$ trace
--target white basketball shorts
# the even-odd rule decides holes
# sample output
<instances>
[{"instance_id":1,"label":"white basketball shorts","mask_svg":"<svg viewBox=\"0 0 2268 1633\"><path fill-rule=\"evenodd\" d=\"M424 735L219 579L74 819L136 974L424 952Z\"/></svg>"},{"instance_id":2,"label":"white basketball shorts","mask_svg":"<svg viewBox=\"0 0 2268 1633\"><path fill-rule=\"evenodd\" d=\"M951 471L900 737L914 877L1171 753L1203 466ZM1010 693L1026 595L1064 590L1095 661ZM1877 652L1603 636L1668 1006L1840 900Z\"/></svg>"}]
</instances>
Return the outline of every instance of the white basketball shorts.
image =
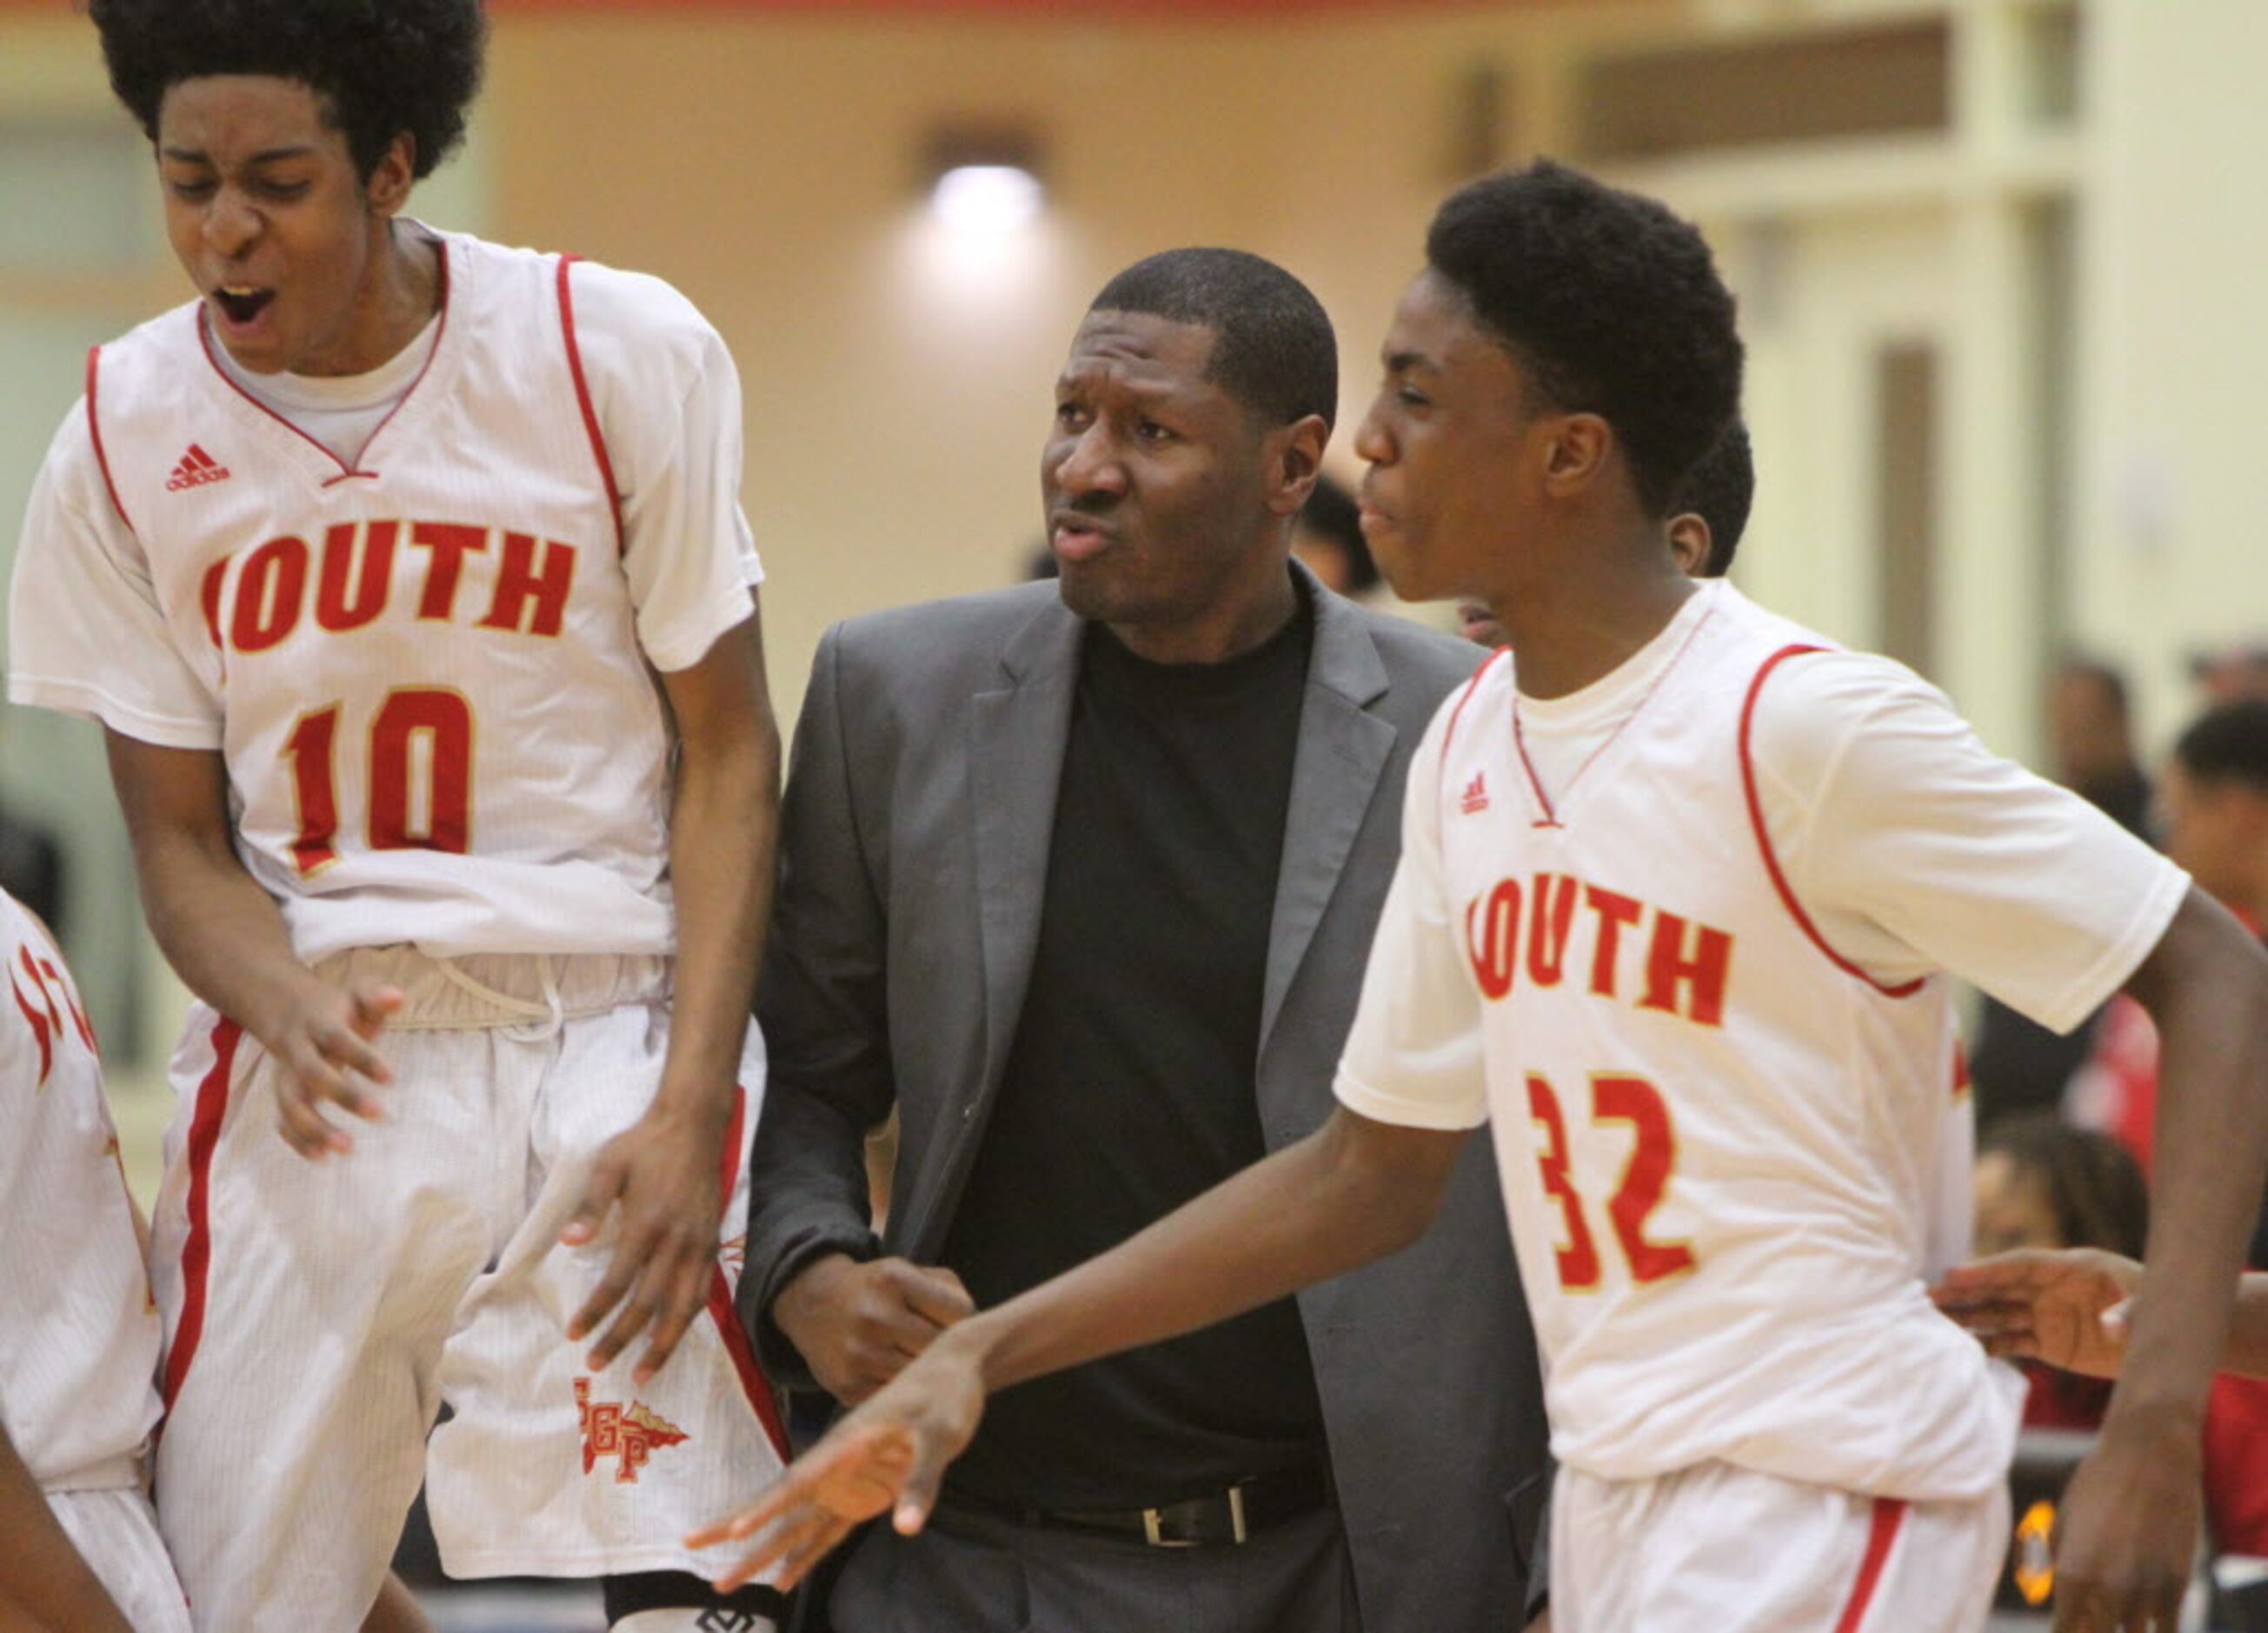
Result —
<instances>
[{"instance_id":1,"label":"white basketball shorts","mask_svg":"<svg viewBox=\"0 0 2268 1633\"><path fill-rule=\"evenodd\" d=\"M138 1488L114 1489L48 1491L49 1510L136 1633L188 1633L191 1622L182 1590L160 1535L149 1500Z\"/></svg>"},{"instance_id":2,"label":"white basketball shorts","mask_svg":"<svg viewBox=\"0 0 2268 1633\"><path fill-rule=\"evenodd\" d=\"M351 951L317 967L328 979L391 981L408 1000L379 1043L394 1074L380 1123L353 1123L354 1150L309 1164L278 1136L273 1064L249 1035L207 1009L195 1014L173 1068L181 1097L154 1224L153 1276L166 1321L167 1422L159 1444L155 1492L159 1520L201 1630L355 1627L373 1599L422 1475L445 1569L460 1577L718 1570L730 1555L704 1559L681 1546L682 1533L738 1506L779 1467L785 1437L732 1310L747 1197L745 1160L763 1082L761 1038L750 1027L737 1108L724 1149L719 1250L705 1312L651 1385L631 1385L643 1337L596 1375L563 1329L612 1259L615 1227L576 1250L557 1245L600 1147L644 1112L657 1088L668 1039L667 965L654 957L475 956L444 963L401 947ZM445 1400L454 1415L426 1440Z\"/></svg>"},{"instance_id":3,"label":"white basketball shorts","mask_svg":"<svg viewBox=\"0 0 2268 1633\"><path fill-rule=\"evenodd\" d=\"M2008 1540L2006 1489L1963 1501L1907 1503L1796 1482L1712 1462L1653 1481L1609 1482L1563 1467L1555 1480L1550 1530L1552 1627L1558 1633L1783 1633L1800 1628L1823 1633L1972 1633L1984 1626Z\"/></svg>"}]
</instances>

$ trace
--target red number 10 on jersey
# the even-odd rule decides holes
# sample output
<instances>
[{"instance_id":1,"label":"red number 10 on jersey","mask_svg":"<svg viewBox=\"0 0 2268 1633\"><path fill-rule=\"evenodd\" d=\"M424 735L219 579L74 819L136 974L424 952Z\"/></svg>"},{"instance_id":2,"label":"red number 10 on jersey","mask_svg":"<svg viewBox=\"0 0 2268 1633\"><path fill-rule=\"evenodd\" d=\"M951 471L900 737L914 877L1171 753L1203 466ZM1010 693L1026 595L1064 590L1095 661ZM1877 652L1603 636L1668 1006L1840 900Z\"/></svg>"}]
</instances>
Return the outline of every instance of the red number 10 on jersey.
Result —
<instances>
[{"instance_id":1,"label":"red number 10 on jersey","mask_svg":"<svg viewBox=\"0 0 2268 1633\"><path fill-rule=\"evenodd\" d=\"M470 706L460 693L446 689L416 688L392 691L373 716L369 731L367 841L372 850L421 848L463 854L468 849L473 720ZM291 854L300 876L310 876L337 860L338 802L335 761L342 706L334 704L299 717L284 750L291 762L298 818ZM425 794L421 813L415 795L421 782Z\"/></svg>"},{"instance_id":2,"label":"red number 10 on jersey","mask_svg":"<svg viewBox=\"0 0 2268 1633\"><path fill-rule=\"evenodd\" d=\"M1646 1222L1660 1203L1675 1164L1677 1145L1668 1110L1658 1089L1643 1077L1601 1073L1591 1077L1592 1124L1628 1123L1634 1137L1631 1156L1606 1208L1612 1231L1635 1283L1659 1282L1691 1269L1696 1261L1689 1244L1657 1241L1646 1235ZM1562 1289L1571 1292L1593 1290L1602 1281L1602 1260L1585 1204L1570 1171L1567 1127L1557 1093L1546 1077L1532 1072L1526 1076L1531 1116L1544 1137L1538 1162L1544 1190L1561 1208L1566 1233L1565 1243L1554 1246Z\"/></svg>"}]
</instances>

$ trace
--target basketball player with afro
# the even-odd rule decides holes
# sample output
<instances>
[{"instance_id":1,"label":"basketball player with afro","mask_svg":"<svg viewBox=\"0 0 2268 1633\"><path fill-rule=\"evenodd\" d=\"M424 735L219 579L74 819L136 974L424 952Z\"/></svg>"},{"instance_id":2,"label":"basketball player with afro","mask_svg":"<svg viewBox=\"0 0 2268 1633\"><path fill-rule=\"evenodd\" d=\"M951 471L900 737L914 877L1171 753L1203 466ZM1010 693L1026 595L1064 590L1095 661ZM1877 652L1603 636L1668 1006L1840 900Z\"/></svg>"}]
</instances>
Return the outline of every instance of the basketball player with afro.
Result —
<instances>
[{"instance_id":1,"label":"basketball player with afro","mask_svg":"<svg viewBox=\"0 0 2268 1633\"><path fill-rule=\"evenodd\" d=\"M741 512L739 382L719 337L681 296L658 280L431 229L403 213L410 191L460 140L486 39L478 0L92 0L114 91L152 142L166 231L196 297L97 351L31 497L13 589L11 697L100 720L152 931L198 1003L173 1062L181 1104L153 1227L168 1419L156 1467L158 1516L200 1629L340 1628L362 1622L421 1477L451 1573L606 1577L610 1621L625 1629L770 1627L779 1604L762 1588L719 1601L679 1535L782 1445L775 1413L730 1314L747 1147L763 1067L747 1015L769 900L778 757L754 596L762 572Z\"/></svg>"}]
</instances>

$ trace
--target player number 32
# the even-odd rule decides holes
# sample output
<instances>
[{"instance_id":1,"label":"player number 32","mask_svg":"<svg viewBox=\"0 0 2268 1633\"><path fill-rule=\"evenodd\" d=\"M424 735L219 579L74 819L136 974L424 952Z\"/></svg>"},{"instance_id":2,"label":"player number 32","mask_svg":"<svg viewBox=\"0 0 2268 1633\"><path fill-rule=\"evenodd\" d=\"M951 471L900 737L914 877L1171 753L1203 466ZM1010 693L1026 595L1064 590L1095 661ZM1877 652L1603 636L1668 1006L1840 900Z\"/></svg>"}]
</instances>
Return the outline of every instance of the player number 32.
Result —
<instances>
[{"instance_id":1,"label":"player number 32","mask_svg":"<svg viewBox=\"0 0 2268 1633\"><path fill-rule=\"evenodd\" d=\"M407 688L391 691L372 716L368 732L366 838L372 850L424 849L463 854L468 849L474 726L470 705L457 691L435 688ZM335 703L299 716L286 743L284 754L291 763L298 821L291 848L294 865L304 878L335 862L340 817L336 767L342 706Z\"/></svg>"},{"instance_id":2,"label":"player number 32","mask_svg":"<svg viewBox=\"0 0 2268 1633\"><path fill-rule=\"evenodd\" d=\"M1644 1285L1690 1271L1696 1260L1686 1242L1654 1240L1646 1231L1648 1219L1660 1203L1675 1163L1676 1142L1668 1107L1657 1087L1642 1077L1600 1073L1591 1077L1592 1124L1628 1124L1634 1136L1631 1156L1605 1209L1632 1282ZM1572 1178L1567 1127L1556 1090L1542 1074L1528 1073L1527 1085L1531 1115L1543 1138L1538 1162L1544 1190L1563 1211L1565 1244L1554 1245L1562 1288L1572 1293L1594 1289L1602 1281L1602 1259L1585 1203Z\"/></svg>"}]
</instances>

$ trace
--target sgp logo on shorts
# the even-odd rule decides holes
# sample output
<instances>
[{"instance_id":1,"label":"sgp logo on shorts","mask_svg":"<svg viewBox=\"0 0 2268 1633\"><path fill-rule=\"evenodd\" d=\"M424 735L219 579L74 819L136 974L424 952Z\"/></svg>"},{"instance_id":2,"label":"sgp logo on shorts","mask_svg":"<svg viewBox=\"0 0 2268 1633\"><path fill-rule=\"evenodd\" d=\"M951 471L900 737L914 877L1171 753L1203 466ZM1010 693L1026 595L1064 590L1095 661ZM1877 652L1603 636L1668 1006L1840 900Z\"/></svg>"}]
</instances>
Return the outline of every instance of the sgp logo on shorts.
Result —
<instances>
[{"instance_id":1,"label":"sgp logo on shorts","mask_svg":"<svg viewBox=\"0 0 2268 1633\"><path fill-rule=\"evenodd\" d=\"M683 1443L690 1437L641 1402L593 1401L590 1378L578 1376L573 1384L582 1443L583 1471L589 1475L602 1458L618 1458L614 1477L619 1483L636 1483L638 1470L649 1462L654 1452Z\"/></svg>"}]
</instances>

